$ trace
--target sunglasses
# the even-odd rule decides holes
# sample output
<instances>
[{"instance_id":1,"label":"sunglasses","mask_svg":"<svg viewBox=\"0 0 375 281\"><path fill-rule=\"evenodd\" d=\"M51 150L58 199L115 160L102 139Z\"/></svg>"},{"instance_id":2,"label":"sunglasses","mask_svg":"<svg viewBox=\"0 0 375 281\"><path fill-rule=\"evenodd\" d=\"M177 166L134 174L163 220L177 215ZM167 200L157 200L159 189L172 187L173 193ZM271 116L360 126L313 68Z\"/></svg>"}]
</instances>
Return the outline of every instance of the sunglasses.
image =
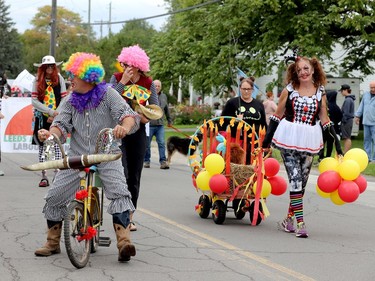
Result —
<instances>
[{"instance_id":1,"label":"sunglasses","mask_svg":"<svg viewBox=\"0 0 375 281\"><path fill-rule=\"evenodd\" d=\"M133 67L130 65L125 63L121 63L121 66L124 68Z\"/></svg>"},{"instance_id":2,"label":"sunglasses","mask_svg":"<svg viewBox=\"0 0 375 281\"><path fill-rule=\"evenodd\" d=\"M47 63L46 68L54 68L55 66L55 64L48 64Z\"/></svg>"},{"instance_id":3,"label":"sunglasses","mask_svg":"<svg viewBox=\"0 0 375 281\"><path fill-rule=\"evenodd\" d=\"M70 80L74 79L75 75L71 72L67 72L67 75L68 79L72 79Z\"/></svg>"}]
</instances>

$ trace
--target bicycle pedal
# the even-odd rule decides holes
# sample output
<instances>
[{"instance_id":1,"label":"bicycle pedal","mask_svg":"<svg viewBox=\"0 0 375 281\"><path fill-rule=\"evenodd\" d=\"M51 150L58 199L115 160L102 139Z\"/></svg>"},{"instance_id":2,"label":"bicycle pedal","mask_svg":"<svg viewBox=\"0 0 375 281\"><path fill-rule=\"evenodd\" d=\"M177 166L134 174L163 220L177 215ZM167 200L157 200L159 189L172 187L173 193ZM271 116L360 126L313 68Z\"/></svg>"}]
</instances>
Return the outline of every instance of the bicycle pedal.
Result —
<instances>
[{"instance_id":1,"label":"bicycle pedal","mask_svg":"<svg viewBox=\"0 0 375 281\"><path fill-rule=\"evenodd\" d=\"M99 237L99 246L108 247L110 246L111 242L111 238L109 237Z\"/></svg>"}]
</instances>

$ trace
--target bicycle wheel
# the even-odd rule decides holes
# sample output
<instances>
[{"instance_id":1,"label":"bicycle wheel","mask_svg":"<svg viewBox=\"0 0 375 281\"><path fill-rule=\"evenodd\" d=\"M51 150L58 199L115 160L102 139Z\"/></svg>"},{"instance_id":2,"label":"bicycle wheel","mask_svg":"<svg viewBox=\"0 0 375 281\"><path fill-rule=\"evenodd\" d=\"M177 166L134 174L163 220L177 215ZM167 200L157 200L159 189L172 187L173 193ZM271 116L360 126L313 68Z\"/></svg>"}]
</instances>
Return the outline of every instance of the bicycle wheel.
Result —
<instances>
[{"instance_id":1,"label":"bicycle wheel","mask_svg":"<svg viewBox=\"0 0 375 281\"><path fill-rule=\"evenodd\" d=\"M100 206L100 199L97 187L93 187L92 201L91 204L91 210L90 215L91 213L91 218L92 226L95 226L96 231L96 235L90 240L91 242L91 253L95 253L98 249L99 245L100 233L101 215Z\"/></svg>"},{"instance_id":2,"label":"bicycle wheel","mask_svg":"<svg viewBox=\"0 0 375 281\"><path fill-rule=\"evenodd\" d=\"M84 233L82 233L85 224L84 219L84 207L83 203L73 201L68 205L67 214L64 220L64 237L66 249L69 258L72 264L77 268L81 268L85 267L89 260L90 255L91 241L86 239L80 239ZM88 214L87 216L86 226L91 226L90 220Z\"/></svg>"}]
</instances>

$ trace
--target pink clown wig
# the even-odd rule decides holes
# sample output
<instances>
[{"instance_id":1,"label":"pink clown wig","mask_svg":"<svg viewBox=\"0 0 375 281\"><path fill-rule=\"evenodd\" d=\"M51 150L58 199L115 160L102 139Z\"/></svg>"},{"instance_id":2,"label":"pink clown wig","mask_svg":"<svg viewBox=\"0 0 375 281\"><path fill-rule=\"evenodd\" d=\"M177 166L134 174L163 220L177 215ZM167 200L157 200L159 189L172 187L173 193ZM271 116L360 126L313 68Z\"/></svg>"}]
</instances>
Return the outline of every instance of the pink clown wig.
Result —
<instances>
[{"instance_id":1,"label":"pink clown wig","mask_svg":"<svg viewBox=\"0 0 375 281\"><path fill-rule=\"evenodd\" d=\"M71 55L68 61L63 65L63 69L69 74L70 73L79 78L87 82L94 84L99 84L103 80L105 73L104 69L101 62L100 57L94 54L88 53L78 52Z\"/></svg>"},{"instance_id":2,"label":"pink clown wig","mask_svg":"<svg viewBox=\"0 0 375 281\"><path fill-rule=\"evenodd\" d=\"M121 52L117 59L119 63L125 63L129 65L137 68L144 72L148 72L150 70L149 67L149 58L144 50L137 45L136 45L128 47L124 47Z\"/></svg>"}]
</instances>

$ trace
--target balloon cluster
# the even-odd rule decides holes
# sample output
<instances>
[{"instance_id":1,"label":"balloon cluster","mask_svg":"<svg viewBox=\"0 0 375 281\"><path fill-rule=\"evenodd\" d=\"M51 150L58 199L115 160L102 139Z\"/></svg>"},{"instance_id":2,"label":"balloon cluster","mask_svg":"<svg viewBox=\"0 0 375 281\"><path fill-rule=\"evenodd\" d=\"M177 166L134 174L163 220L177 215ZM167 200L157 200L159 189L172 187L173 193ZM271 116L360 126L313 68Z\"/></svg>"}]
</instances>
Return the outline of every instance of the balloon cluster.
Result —
<instances>
[{"instance_id":1,"label":"balloon cluster","mask_svg":"<svg viewBox=\"0 0 375 281\"><path fill-rule=\"evenodd\" d=\"M222 174L225 167L225 162L222 156L216 153L211 153L206 157L204 161L204 165L205 169L202 169L197 176L195 182L197 187L203 191L211 191L215 193L220 194L227 190L229 186L227 178Z\"/></svg>"},{"instance_id":2,"label":"balloon cluster","mask_svg":"<svg viewBox=\"0 0 375 281\"><path fill-rule=\"evenodd\" d=\"M343 159L339 161L331 157L324 158L318 166L320 174L317 180L316 190L318 194L324 198L330 198L333 203L337 205L354 202L359 196L362 193L367 189L367 181L360 173L365 170L368 164L368 156L364 150L357 148L352 148L344 155Z\"/></svg>"},{"instance_id":3,"label":"balloon cluster","mask_svg":"<svg viewBox=\"0 0 375 281\"><path fill-rule=\"evenodd\" d=\"M268 197L271 194L278 196L284 194L287 189L287 183L284 178L276 174L278 173L280 169L280 165L278 161L276 159L272 158L268 158L264 161L264 165L265 179L263 179L262 191L261 192L261 197L264 198ZM257 182L256 181L253 186L253 191L255 195L256 193L257 186Z\"/></svg>"}]
</instances>

